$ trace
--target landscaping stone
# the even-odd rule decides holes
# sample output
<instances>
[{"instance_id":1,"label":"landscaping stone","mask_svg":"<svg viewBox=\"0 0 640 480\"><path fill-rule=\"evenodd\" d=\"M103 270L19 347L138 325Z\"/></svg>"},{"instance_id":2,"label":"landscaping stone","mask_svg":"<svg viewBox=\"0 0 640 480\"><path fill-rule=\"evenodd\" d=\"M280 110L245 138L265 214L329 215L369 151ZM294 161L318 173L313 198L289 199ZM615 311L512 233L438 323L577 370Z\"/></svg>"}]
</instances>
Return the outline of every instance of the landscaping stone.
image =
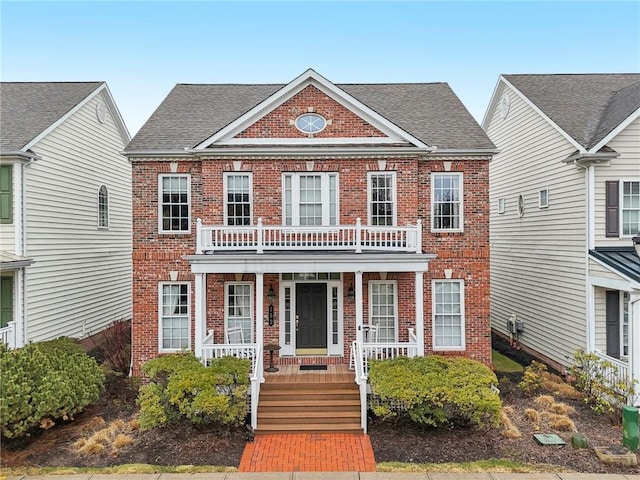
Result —
<instances>
[{"instance_id":1,"label":"landscaping stone","mask_svg":"<svg viewBox=\"0 0 640 480\"><path fill-rule=\"evenodd\" d=\"M612 464L634 466L638 464L637 457L634 453L629 451L626 447L620 446L596 446L594 449L596 455L602 462Z\"/></svg>"},{"instance_id":2,"label":"landscaping stone","mask_svg":"<svg viewBox=\"0 0 640 480\"><path fill-rule=\"evenodd\" d=\"M588 448L589 444L587 439L585 435L581 433L577 433L572 434L571 439L571 445L575 448Z\"/></svg>"}]
</instances>

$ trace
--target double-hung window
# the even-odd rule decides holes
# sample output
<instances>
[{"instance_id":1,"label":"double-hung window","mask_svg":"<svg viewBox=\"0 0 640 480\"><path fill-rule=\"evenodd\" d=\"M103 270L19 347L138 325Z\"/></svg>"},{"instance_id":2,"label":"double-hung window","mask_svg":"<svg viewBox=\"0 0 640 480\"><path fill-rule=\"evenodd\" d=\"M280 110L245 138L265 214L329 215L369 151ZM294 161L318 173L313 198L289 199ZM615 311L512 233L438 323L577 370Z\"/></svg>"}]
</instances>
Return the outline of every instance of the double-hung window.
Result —
<instances>
[{"instance_id":1,"label":"double-hung window","mask_svg":"<svg viewBox=\"0 0 640 480\"><path fill-rule=\"evenodd\" d=\"M252 328L253 322L253 292L251 283L237 282L225 283L225 331L230 328L235 328L239 327L242 329L243 343L251 343L253 336Z\"/></svg>"},{"instance_id":2,"label":"double-hung window","mask_svg":"<svg viewBox=\"0 0 640 480\"><path fill-rule=\"evenodd\" d=\"M107 187L103 185L99 187L98 198L98 228L108 228L109 219L108 210L109 206L108 197L108 192Z\"/></svg>"},{"instance_id":3,"label":"double-hung window","mask_svg":"<svg viewBox=\"0 0 640 480\"><path fill-rule=\"evenodd\" d=\"M622 181L622 236L634 236L640 233L640 181Z\"/></svg>"},{"instance_id":4,"label":"double-hung window","mask_svg":"<svg viewBox=\"0 0 640 480\"><path fill-rule=\"evenodd\" d=\"M369 317L370 324L378 327L378 334L377 338L378 342L396 342L398 338L397 331L398 304L397 297L397 284L393 281L371 281L369 284L369 294L370 298L369 307L370 312Z\"/></svg>"},{"instance_id":5,"label":"double-hung window","mask_svg":"<svg viewBox=\"0 0 640 480\"><path fill-rule=\"evenodd\" d=\"M252 224L252 181L250 173L226 173L224 186L225 190L225 221L226 225L236 225L243 226Z\"/></svg>"},{"instance_id":6,"label":"double-hung window","mask_svg":"<svg viewBox=\"0 0 640 480\"><path fill-rule=\"evenodd\" d=\"M283 203L284 207L283 224L296 226L327 225L338 225L338 173L284 173L283 178Z\"/></svg>"},{"instance_id":7,"label":"double-hung window","mask_svg":"<svg viewBox=\"0 0 640 480\"><path fill-rule=\"evenodd\" d=\"M160 283L159 286L159 336L160 350L165 351L173 351L183 349L188 349L190 346L190 283L182 282L175 283Z\"/></svg>"},{"instance_id":8,"label":"double-hung window","mask_svg":"<svg viewBox=\"0 0 640 480\"><path fill-rule=\"evenodd\" d=\"M463 350L465 347L464 328L465 330L464 307L464 280L434 280L432 286L432 292L433 302L432 306L433 324L433 350Z\"/></svg>"},{"instance_id":9,"label":"double-hung window","mask_svg":"<svg viewBox=\"0 0 640 480\"><path fill-rule=\"evenodd\" d=\"M395 172L370 172L368 175L368 189L369 225L392 226L396 224L396 177Z\"/></svg>"},{"instance_id":10,"label":"double-hung window","mask_svg":"<svg viewBox=\"0 0 640 480\"><path fill-rule=\"evenodd\" d=\"M190 203L191 199L190 184L190 175L186 174L164 174L159 176L159 229L160 233L190 233Z\"/></svg>"},{"instance_id":11,"label":"double-hung window","mask_svg":"<svg viewBox=\"0 0 640 480\"><path fill-rule=\"evenodd\" d=\"M432 179L431 198L432 204L431 221L432 231L436 232L441 231L446 231L459 232L463 231L463 178L462 173L432 173Z\"/></svg>"}]
</instances>

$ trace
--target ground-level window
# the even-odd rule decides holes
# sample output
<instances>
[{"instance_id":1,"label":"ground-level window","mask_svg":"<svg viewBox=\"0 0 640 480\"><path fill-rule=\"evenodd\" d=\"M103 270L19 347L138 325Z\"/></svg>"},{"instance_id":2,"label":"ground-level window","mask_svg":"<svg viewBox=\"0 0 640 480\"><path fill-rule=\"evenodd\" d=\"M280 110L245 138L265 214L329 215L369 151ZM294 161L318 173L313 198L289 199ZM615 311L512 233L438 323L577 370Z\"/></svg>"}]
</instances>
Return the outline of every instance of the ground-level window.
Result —
<instances>
[{"instance_id":1,"label":"ground-level window","mask_svg":"<svg viewBox=\"0 0 640 480\"><path fill-rule=\"evenodd\" d=\"M251 343L253 338L253 287L252 283L238 282L225 283L225 332L230 328L242 328L243 343Z\"/></svg>"},{"instance_id":2,"label":"ground-level window","mask_svg":"<svg viewBox=\"0 0 640 480\"><path fill-rule=\"evenodd\" d=\"M250 173L225 173L225 207L226 225L251 225L251 177Z\"/></svg>"},{"instance_id":3,"label":"ground-level window","mask_svg":"<svg viewBox=\"0 0 640 480\"><path fill-rule=\"evenodd\" d=\"M622 236L634 236L640 233L640 181L623 181L622 192Z\"/></svg>"},{"instance_id":4,"label":"ground-level window","mask_svg":"<svg viewBox=\"0 0 640 480\"><path fill-rule=\"evenodd\" d=\"M461 350L465 348L464 333L465 324L464 313L464 280L434 280L432 285L433 307L433 348L436 350Z\"/></svg>"},{"instance_id":5,"label":"ground-level window","mask_svg":"<svg viewBox=\"0 0 640 480\"><path fill-rule=\"evenodd\" d=\"M368 176L369 216L369 225L393 226L396 222L396 180L395 172L370 172Z\"/></svg>"},{"instance_id":6,"label":"ground-level window","mask_svg":"<svg viewBox=\"0 0 640 480\"><path fill-rule=\"evenodd\" d=\"M370 299L369 306L369 318L370 324L378 327L378 342L397 342L397 318L398 314L397 289L397 283L394 281L371 281L369 284L369 295Z\"/></svg>"},{"instance_id":7,"label":"ground-level window","mask_svg":"<svg viewBox=\"0 0 640 480\"><path fill-rule=\"evenodd\" d=\"M190 230L190 176L186 174L181 175L159 175L159 231L162 233L188 233Z\"/></svg>"},{"instance_id":8,"label":"ground-level window","mask_svg":"<svg viewBox=\"0 0 640 480\"><path fill-rule=\"evenodd\" d=\"M106 186L102 185L99 189L98 196L98 228L107 228L109 224L109 211L108 191Z\"/></svg>"},{"instance_id":9,"label":"ground-level window","mask_svg":"<svg viewBox=\"0 0 640 480\"><path fill-rule=\"evenodd\" d=\"M432 173L432 231L463 231L463 182L462 173Z\"/></svg>"},{"instance_id":10,"label":"ground-level window","mask_svg":"<svg viewBox=\"0 0 640 480\"><path fill-rule=\"evenodd\" d=\"M159 301L160 323L159 327L160 339L160 350L171 351L190 348L190 287L189 283L183 282L176 283L161 283L159 286Z\"/></svg>"}]
</instances>

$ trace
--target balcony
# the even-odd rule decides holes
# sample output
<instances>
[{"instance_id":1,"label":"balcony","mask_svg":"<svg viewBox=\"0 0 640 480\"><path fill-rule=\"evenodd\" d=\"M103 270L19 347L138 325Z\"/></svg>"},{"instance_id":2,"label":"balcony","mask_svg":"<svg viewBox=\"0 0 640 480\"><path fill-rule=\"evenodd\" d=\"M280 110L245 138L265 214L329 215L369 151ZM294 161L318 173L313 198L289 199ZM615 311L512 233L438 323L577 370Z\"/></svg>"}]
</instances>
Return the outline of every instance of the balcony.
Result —
<instances>
[{"instance_id":1,"label":"balcony","mask_svg":"<svg viewBox=\"0 0 640 480\"><path fill-rule=\"evenodd\" d=\"M197 254L210 254L218 252L247 251L261 254L267 251L341 251L356 253L369 251L422 253L422 228L421 221L417 220L416 224L404 227L376 226L363 225L358 217L356 225L322 226L300 226L266 225L259 218L255 226L203 226L201 219L197 219Z\"/></svg>"}]
</instances>

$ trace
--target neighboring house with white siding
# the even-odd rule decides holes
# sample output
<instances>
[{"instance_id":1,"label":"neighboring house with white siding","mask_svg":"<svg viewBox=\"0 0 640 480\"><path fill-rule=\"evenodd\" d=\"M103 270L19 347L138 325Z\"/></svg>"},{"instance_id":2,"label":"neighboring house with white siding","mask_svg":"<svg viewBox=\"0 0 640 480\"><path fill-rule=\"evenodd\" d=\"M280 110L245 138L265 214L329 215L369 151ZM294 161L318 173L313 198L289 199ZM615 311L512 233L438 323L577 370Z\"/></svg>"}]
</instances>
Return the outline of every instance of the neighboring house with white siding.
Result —
<instances>
[{"instance_id":1,"label":"neighboring house with white siding","mask_svg":"<svg viewBox=\"0 0 640 480\"><path fill-rule=\"evenodd\" d=\"M126 158L120 154L131 138L105 82L45 82L25 83L1 82L0 87L0 244L1 316L0 331L3 340L13 346L65 336L81 338L96 334L115 321L131 319L132 291L131 256L131 168Z\"/></svg>"},{"instance_id":2,"label":"neighboring house with white siding","mask_svg":"<svg viewBox=\"0 0 640 480\"><path fill-rule=\"evenodd\" d=\"M499 78L482 125L499 151L490 165L491 309L492 329L561 368L572 365L574 351L580 348L595 352L640 380L640 259L634 249L632 238L638 235L640 223L640 74L575 74L571 75L504 75Z\"/></svg>"}]
</instances>

